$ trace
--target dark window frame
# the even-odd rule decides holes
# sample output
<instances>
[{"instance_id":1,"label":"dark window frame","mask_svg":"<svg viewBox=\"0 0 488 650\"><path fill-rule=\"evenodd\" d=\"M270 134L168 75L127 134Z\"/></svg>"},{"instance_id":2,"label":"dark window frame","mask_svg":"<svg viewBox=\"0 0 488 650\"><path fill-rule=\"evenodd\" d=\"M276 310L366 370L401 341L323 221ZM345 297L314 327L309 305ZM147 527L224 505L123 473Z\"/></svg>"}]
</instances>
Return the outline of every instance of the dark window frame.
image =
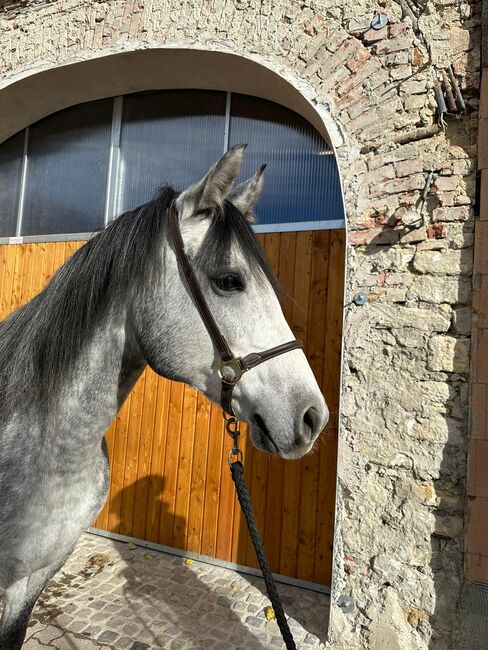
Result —
<instances>
[{"instance_id":1,"label":"dark window frame","mask_svg":"<svg viewBox=\"0 0 488 650\"><path fill-rule=\"evenodd\" d=\"M100 221L100 229L116 216L115 212L120 198L121 136L123 127L124 97L131 98L135 95L112 97L113 107L106 167L105 200L103 217ZM295 114L299 123L307 126L310 132L316 134L316 141L323 143L323 155L331 156L336 171L332 183L336 211L338 219L314 219L306 221L278 221L270 223L259 223L254 226L255 232L277 232L326 229L343 229L345 225L342 191L337 164L333 150L307 121L297 114ZM16 231L10 236L0 236L0 244L7 243L65 241L88 239L94 232L65 232L49 234L22 235L21 229L26 191L28 183L29 137L30 129L37 125L32 125L13 137L17 138L24 133L24 143L21 166L19 194L17 202ZM232 120L231 107L234 99L239 100L247 96L219 91L154 91L150 93L138 93L137 96L159 94L166 92L199 92L218 93L225 96L224 128L222 135L222 154L228 148L232 134ZM250 102L262 102L265 109L273 110L273 103L248 96ZM293 112L276 104L278 110ZM303 148L304 155L310 152ZM328 181L330 190L331 184L330 177ZM248 119L252 119L251 112ZM108 100L96 100L100 102Z\"/></svg>"}]
</instances>

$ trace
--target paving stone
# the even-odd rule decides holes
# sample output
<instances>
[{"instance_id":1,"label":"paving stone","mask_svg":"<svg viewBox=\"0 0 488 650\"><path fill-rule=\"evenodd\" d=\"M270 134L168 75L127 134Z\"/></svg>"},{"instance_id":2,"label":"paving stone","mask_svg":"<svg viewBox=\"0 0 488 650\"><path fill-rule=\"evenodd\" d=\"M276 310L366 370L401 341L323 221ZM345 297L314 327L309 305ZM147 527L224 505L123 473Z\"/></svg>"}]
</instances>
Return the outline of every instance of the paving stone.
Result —
<instances>
[{"instance_id":1,"label":"paving stone","mask_svg":"<svg viewBox=\"0 0 488 650\"><path fill-rule=\"evenodd\" d=\"M101 630L101 626L88 625L90 626L86 627L83 631L83 634L90 637L96 637Z\"/></svg>"},{"instance_id":2,"label":"paving stone","mask_svg":"<svg viewBox=\"0 0 488 650\"><path fill-rule=\"evenodd\" d=\"M106 643L111 643L116 640L119 635L115 632L108 630L103 631L98 637L98 641Z\"/></svg>"},{"instance_id":3,"label":"paving stone","mask_svg":"<svg viewBox=\"0 0 488 650\"><path fill-rule=\"evenodd\" d=\"M187 566L178 558L151 550L152 561L145 560L147 549L135 547L124 560L125 544L87 534L81 537L76 549L61 573L53 581L45 592L44 605L38 605L34 613L31 634L22 650L37 650L48 647L63 650L261 650L284 647L275 621L267 621L261 612L268 602L261 579L236 573L226 569L196 562ZM320 638L325 638L328 602L328 596L280 584L278 588L286 609L295 615L288 621L298 644L322 650L326 648ZM76 575L83 570L89 557L96 553L107 554L113 566L105 565L101 572L87 579L77 580ZM47 611L56 612L56 625L46 625L41 622ZM317 622L319 610L323 624Z\"/></svg>"},{"instance_id":4,"label":"paving stone","mask_svg":"<svg viewBox=\"0 0 488 650\"><path fill-rule=\"evenodd\" d=\"M254 616L248 616L246 619L246 623L254 627L261 627L263 624L263 620L260 619Z\"/></svg>"},{"instance_id":5,"label":"paving stone","mask_svg":"<svg viewBox=\"0 0 488 650\"><path fill-rule=\"evenodd\" d=\"M47 645L53 640L62 636L63 630L53 626L48 625L34 634L35 638L43 644Z\"/></svg>"}]
</instances>

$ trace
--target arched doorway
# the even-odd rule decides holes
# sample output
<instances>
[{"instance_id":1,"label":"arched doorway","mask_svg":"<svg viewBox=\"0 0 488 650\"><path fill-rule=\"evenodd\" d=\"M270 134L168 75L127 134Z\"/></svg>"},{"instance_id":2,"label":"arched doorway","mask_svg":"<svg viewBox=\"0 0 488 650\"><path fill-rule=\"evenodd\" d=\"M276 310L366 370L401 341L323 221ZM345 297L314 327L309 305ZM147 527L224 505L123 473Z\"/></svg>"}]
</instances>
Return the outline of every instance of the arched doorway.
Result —
<instances>
[{"instance_id":1,"label":"arched doorway","mask_svg":"<svg viewBox=\"0 0 488 650\"><path fill-rule=\"evenodd\" d=\"M137 125L147 130L145 142L155 144L151 130L169 105L173 106L172 119L204 118L205 127L188 132L204 136L203 156L189 176L177 178L183 187L201 174L233 139L251 141L249 150L254 167L258 156L271 155L278 171L270 170L271 192L263 197L262 221L257 225L262 244L290 297L284 310L297 337L304 338L311 364L331 406L331 422L316 454L289 464L261 455L246 444L246 466L259 520L274 572L318 585L330 585L335 490L344 260L344 237L342 203L337 167L330 145L302 115L281 105L249 95L219 91L175 90L88 102L45 118L9 140L2 146L4 168L19 179L15 233L3 232L6 237L20 237L29 243L4 247L3 315L39 290L62 260L80 245L85 235L122 211L151 196L143 193L154 189L161 181L173 179L157 170L142 191L144 162L136 150L142 132ZM112 464L112 484L109 502L95 524L97 528L240 565L256 565L234 497L226 466L226 445L220 412L189 388L161 380L149 372L143 376L119 414L108 435ZM40 187L66 187L66 183L43 178L47 160L60 152L86 162L86 183L100 183L99 192L83 192L99 205L90 213L99 215L97 223L85 222L75 209L81 198L75 193L70 203L72 212L87 229L53 222L53 195L47 196L49 222L41 223L29 204L40 206ZM258 133L276 131L266 151L260 150ZM61 154L58 160L60 172L70 168ZM81 141L75 138L81 122L84 126ZM204 108L195 112L198 96ZM189 112L187 92L193 96ZM283 146L280 137L296 148ZM22 161L16 165L15 148ZM61 194L59 205L67 205Z\"/></svg>"}]
</instances>

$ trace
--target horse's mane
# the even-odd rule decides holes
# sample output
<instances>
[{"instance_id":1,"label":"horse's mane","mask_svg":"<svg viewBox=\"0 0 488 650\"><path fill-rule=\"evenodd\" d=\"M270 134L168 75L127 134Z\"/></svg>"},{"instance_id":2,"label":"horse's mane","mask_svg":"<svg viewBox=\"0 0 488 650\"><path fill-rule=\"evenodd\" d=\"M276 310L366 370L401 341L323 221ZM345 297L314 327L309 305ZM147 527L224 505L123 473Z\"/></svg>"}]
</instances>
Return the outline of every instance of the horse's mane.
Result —
<instances>
[{"instance_id":1,"label":"horse's mane","mask_svg":"<svg viewBox=\"0 0 488 650\"><path fill-rule=\"evenodd\" d=\"M51 399L55 393L67 371L76 360L85 341L89 340L111 307L126 303L134 287L143 286L159 268L161 257L161 247L168 230L167 209L178 194L172 187L166 185L152 201L117 218L73 254L55 275L43 291L0 323L0 416L14 408L20 395L27 395L29 399ZM250 266L277 287L276 279L266 262L252 229L236 208L226 201L223 210L215 212L209 229L195 261L211 273L216 272L225 265L233 238L238 243Z\"/></svg>"}]
</instances>

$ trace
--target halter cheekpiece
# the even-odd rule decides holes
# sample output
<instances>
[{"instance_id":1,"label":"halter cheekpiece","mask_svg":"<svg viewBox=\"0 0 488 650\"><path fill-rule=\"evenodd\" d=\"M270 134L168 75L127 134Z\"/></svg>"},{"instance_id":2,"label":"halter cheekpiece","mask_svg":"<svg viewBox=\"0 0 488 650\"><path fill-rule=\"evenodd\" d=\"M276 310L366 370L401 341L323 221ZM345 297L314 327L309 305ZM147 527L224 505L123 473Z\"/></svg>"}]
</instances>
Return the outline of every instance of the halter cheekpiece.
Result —
<instances>
[{"instance_id":1,"label":"halter cheekpiece","mask_svg":"<svg viewBox=\"0 0 488 650\"><path fill-rule=\"evenodd\" d=\"M230 348L225 338L218 327L204 296L190 261L185 251L174 200L169 207L169 216L170 230L174 245L178 263L184 275L196 306L203 322L221 358L219 373L222 381L221 394L221 404L226 422L227 432L236 440L235 434L238 430L237 423L232 407L232 397L233 389L244 373L268 360L290 351L303 348L303 342L296 339L264 351L253 352L243 357L235 357Z\"/></svg>"}]
</instances>

